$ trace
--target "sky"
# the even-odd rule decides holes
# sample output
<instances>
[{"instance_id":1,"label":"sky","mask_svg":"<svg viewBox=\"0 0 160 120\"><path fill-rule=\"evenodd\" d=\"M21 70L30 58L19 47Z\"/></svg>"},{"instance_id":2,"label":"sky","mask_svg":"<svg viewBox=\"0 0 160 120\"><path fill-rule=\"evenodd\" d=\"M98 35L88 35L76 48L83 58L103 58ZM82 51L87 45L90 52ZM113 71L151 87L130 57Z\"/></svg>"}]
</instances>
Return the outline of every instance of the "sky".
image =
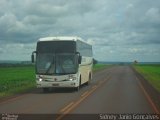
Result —
<instances>
[{"instance_id":1,"label":"sky","mask_svg":"<svg viewBox=\"0 0 160 120\"><path fill-rule=\"evenodd\" d=\"M160 0L0 0L0 60L30 60L32 51L35 51L36 47L36 43L40 37L57 36L78 36L82 38L93 46L93 57L99 61L112 61L131 62L135 60L142 62L160 62Z\"/></svg>"}]
</instances>

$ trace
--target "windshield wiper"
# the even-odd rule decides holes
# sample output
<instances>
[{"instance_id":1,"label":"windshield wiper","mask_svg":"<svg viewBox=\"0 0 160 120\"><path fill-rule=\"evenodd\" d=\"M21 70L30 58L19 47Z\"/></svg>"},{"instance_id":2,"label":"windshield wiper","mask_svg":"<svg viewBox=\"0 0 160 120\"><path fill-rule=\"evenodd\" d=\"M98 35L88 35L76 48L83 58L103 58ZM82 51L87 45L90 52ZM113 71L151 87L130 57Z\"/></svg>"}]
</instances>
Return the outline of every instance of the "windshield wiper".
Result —
<instances>
[{"instance_id":1,"label":"windshield wiper","mask_svg":"<svg viewBox=\"0 0 160 120\"><path fill-rule=\"evenodd\" d=\"M50 65L46 71L45 75L46 74L48 73L48 72L51 68L54 63L54 56Z\"/></svg>"}]
</instances>

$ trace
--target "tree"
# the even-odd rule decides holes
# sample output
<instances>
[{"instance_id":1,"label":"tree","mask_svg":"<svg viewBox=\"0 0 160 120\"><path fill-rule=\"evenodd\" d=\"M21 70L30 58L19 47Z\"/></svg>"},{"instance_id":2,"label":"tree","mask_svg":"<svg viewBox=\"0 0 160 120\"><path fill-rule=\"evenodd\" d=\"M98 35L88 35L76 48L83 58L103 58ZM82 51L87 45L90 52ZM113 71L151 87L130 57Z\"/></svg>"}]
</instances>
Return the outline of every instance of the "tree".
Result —
<instances>
[{"instance_id":1,"label":"tree","mask_svg":"<svg viewBox=\"0 0 160 120\"><path fill-rule=\"evenodd\" d=\"M136 60L134 60L134 64L138 64L138 61Z\"/></svg>"}]
</instances>

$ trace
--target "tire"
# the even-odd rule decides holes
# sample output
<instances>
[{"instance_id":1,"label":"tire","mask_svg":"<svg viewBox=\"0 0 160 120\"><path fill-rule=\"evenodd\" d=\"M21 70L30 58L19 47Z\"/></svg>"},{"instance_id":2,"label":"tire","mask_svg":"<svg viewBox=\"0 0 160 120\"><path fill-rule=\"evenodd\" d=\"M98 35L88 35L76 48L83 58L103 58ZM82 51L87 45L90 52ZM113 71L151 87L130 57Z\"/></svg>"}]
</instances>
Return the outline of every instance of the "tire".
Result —
<instances>
[{"instance_id":1,"label":"tire","mask_svg":"<svg viewBox=\"0 0 160 120\"><path fill-rule=\"evenodd\" d=\"M45 93L49 92L49 88L43 88L43 92Z\"/></svg>"},{"instance_id":2,"label":"tire","mask_svg":"<svg viewBox=\"0 0 160 120\"><path fill-rule=\"evenodd\" d=\"M90 73L88 80L88 82L86 82L87 87L89 84L90 86L91 78L91 74Z\"/></svg>"},{"instance_id":3,"label":"tire","mask_svg":"<svg viewBox=\"0 0 160 120\"><path fill-rule=\"evenodd\" d=\"M79 90L79 86L74 89L78 92Z\"/></svg>"},{"instance_id":4,"label":"tire","mask_svg":"<svg viewBox=\"0 0 160 120\"><path fill-rule=\"evenodd\" d=\"M79 91L81 84L81 77L80 75L79 85L80 86L76 87L76 91Z\"/></svg>"}]
</instances>

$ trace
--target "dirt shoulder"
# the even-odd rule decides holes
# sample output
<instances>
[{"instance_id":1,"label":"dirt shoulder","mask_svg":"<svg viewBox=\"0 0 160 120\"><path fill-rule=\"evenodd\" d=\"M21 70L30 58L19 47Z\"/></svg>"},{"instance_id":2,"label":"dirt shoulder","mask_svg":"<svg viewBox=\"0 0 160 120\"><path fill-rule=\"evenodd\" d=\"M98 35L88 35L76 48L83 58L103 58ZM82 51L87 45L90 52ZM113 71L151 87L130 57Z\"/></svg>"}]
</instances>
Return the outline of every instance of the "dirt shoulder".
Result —
<instances>
[{"instance_id":1,"label":"dirt shoulder","mask_svg":"<svg viewBox=\"0 0 160 120\"><path fill-rule=\"evenodd\" d=\"M140 81L146 91L149 95L156 106L160 114L160 92L153 87L144 77L143 75L142 75L138 72L131 66L132 69L135 73L137 77Z\"/></svg>"}]
</instances>

